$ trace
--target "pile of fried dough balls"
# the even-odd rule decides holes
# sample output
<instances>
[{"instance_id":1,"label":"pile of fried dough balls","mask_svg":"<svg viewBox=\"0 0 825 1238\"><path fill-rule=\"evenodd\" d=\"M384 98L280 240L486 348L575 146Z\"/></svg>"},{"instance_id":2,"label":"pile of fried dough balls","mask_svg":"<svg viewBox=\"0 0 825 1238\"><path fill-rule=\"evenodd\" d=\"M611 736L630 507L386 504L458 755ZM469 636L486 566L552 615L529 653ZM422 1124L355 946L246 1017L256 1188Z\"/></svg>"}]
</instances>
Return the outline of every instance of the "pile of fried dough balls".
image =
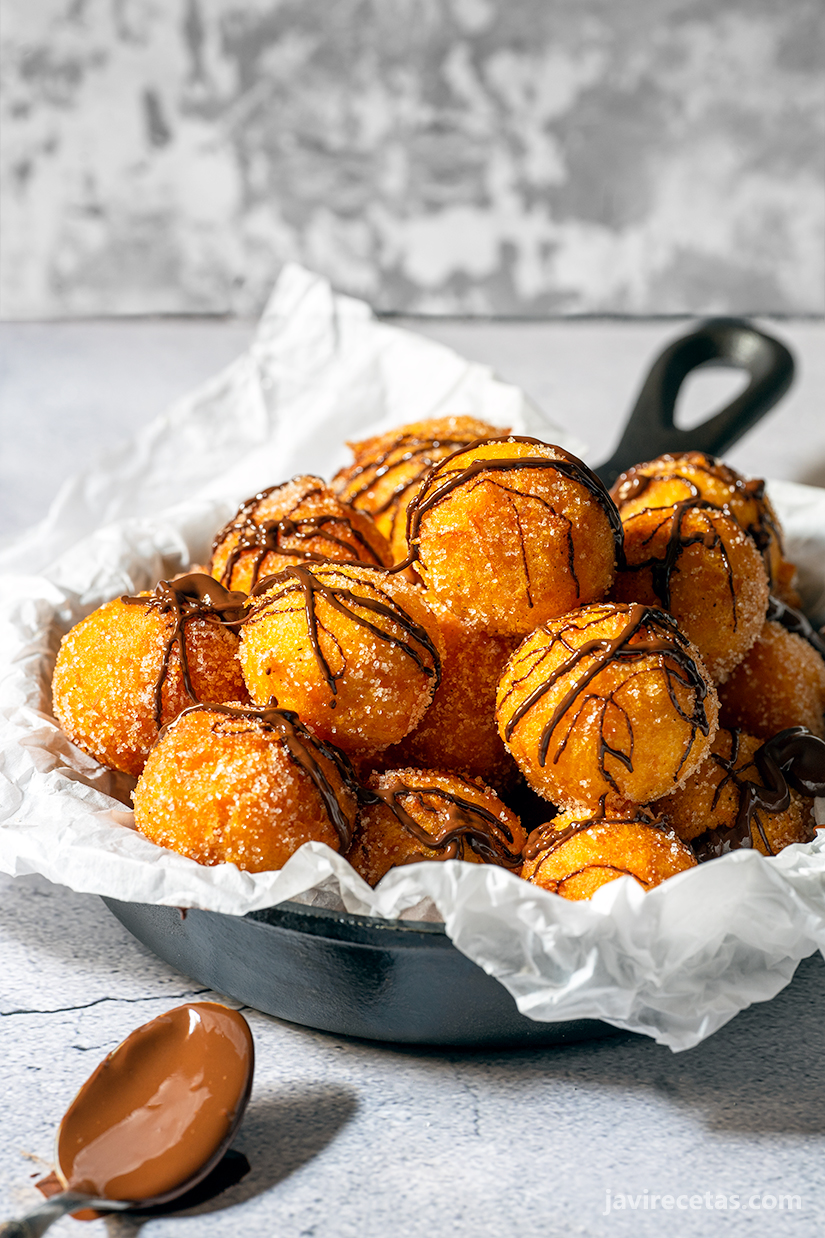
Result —
<instances>
[{"instance_id":1,"label":"pile of fried dough balls","mask_svg":"<svg viewBox=\"0 0 825 1238\"><path fill-rule=\"evenodd\" d=\"M813 796L825 789L825 648L799 612L778 521L763 486L695 451L640 464L619 478L611 493L583 463L559 447L456 416L413 424L351 446L354 460L329 482L301 475L249 498L216 537L210 563L141 594L112 600L76 625L61 643L53 680L54 712L70 740L106 766L133 776L136 827L150 840L207 866L227 862L252 872L280 868L304 841L320 841L341 852L371 886L397 865L453 858L498 865L566 898L581 899L625 873L646 888L738 846L770 853L813 837Z\"/></svg>"}]
</instances>

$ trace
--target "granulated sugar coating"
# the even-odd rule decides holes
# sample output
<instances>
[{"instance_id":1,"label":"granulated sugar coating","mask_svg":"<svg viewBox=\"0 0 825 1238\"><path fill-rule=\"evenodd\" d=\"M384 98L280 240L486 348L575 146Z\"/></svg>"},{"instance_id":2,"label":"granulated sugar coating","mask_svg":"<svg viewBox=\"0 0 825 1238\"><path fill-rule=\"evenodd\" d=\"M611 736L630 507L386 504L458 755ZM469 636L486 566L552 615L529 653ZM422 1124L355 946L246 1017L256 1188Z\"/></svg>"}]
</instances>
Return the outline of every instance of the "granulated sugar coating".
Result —
<instances>
[{"instance_id":1,"label":"granulated sugar coating","mask_svg":"<svg viewBox=\"0 0 825 1238\"><path fill-rule=\"evenodd\" d=\"M239 717L203 706L183 713L169 728L150 755L133 795L136 827L152 841L208 866L229 862L251 873L280 868L303 843L314 839L340 851L343 831L345 843L350 839L357 809L355 794L342 775L340 765L314 743L300 725L275 711L261 711L262 717L238 705ZM337 828L329 807L332 802L343 819ZM329 787L326 797L318 787Z\"/></svg>"},{"instance_id":2,"label":"granulated sugar coating","mask_svg":"<svg viewBox=\"0 0 825 1238\"><path fill-rule=\"evenodd\" d=\"M443 642L442 679L431 704L418 726L402 740L379 754L380 768L399 768L410 765L424 768L454 770L472 778L479 778L503 792L519 777L517 767L498 734L494 715L496 691L501 674L513 648L513 641L469 629L429 592L427 602L437 622Z\"/></svg>"},{"instance_id":3,"label":"granulated sugar coating","mask_svg":"<svg viewBox=\"0 0 825 1238\"><path fill-rule=\"evenodd\" d=\"M71 740L106 766L134 776L139 775L159 729L193 701L185 686L176 617L148 605L128 605L118 598L102 606L76 625L62 640L52 683L54 714ZM193 617L186 623L182 633L191 684L196 698L219 702L248 699L237 655L238 637L224 626L205 617Z\"/></svg>"},{"instance_id":4,"label":"granulated sugar coating","mask_svg":"<svg viewBox=\"0 0 825 1238\"><path fill-rule=\"evenodd\" d=\"M568 898L583 898L625 871L646 887L726 850L752 845L768 853L808 836L813 798L825 785L825 646L794 605L793 568L784 558L781 529L760 480L750 481L705 453L689 452L638 465L620 477L611 496L597 476L561 447L501 430L470 416L454 416L411 423L352 445L355 460L329 484L314 475L299 475L252 496L216 537L209 569L159 583L152 593L109 603L69 632L61 648L53 683L56 714L70 738L107 766L138 776L156 739L134 798L138 825L152 840L209 866L228 861L253 872L279 868L304 841L320 840L340 850L372 885L397 864L451 858L502 865ZM749 735L714 742L720 710L717 683L725 720ZM672 814L686 840L668 831Z\"/></svg>"},{"instance_id":5,"label":"granulated sugar coating","mask_svg":"<svg viewBox=\"0 0 825 1238\"><path fill-rule=\"evenodd\" d=\"M421 578L468 626L501 636L522 637L540 624L575 607L605 597L613 582L621 528L616 509L600 481L581 461L558 448L532 439L511 437L490 440L454 454L431 472L410 506L408 520L409 545Z\"/></svg>"},{"instance_id":6,"label":"granulated sugar coating","mask_svg":"<svg viewBox=\"0 0 825 1238\"><path fill-rule=\"evenodd\" d=\"M814 836L812 800L788 785L789 804L784 810L765 811L756 803L748 813L747 782L763 788L765 783L755 757L763 741L750 735L720 728L712 744L711 753L680 789L661 800L655 805L685 842L694 842L711 830L722 835L735 830L740 821L746 845L753 846L763 854L775 854L790 843L811 841Z\"/></svg>"},{"instance_id":7,"label":"granulated sugar coating","mask_svg":"<svg viewBox=\"0 0 825 1238\"><path fill-rule=\"evenodd\" d=\"M666 608L677 620L680 627L698 649L715 684L722 683L750 649L764 622L769 594L767 574L758 547L731 516L714 508L697 507L682 503L670 508L646 510L624 519L624 542L627 567L617 574L613 595L619 602L638 601Z\"/></svg>"},{"instance_id":8,"label":"granulated sugar coating","mask_svg":"<svg viewBox=\"0 0 825 1238\"><path fill-rule=\"evenodd\" d=\"M719 691L722 723L728 727L737 727L765 740L787 727L801 725L820 737L825 738L823 715L825 708L825 662L808 642L775 622L766 622L746 657L734 670Z\"/></svg>"},{"instance_id":9,"label":"granulated sugar coating","mask_svg":"<svg viewBox=\"0 0 825 1238\"><path fill-rule=\"evenodd\" d=\"M429 469L463 445L501 433L498 427L470 416L450 416L407 424L384 434L358 442L347 443L354 455L353 463L336 474L331 485L342 499L373 516L380 531L389 539L395 560L399 562L407 556L406 527L407 507Z\"/></svg>"},{"instance_id":10,"label":"granulated sugar coating","mask_svg":"<svg viewBox=\"0 0 825 1238\"><path fill-rule=\"evenodd\" d=\"M438 627L423 598L423 590L395 576L359 565L316 564L290 567L275 577L261 595L251 599L249 616L242 630L240 657L251 698L264 706L274 696L281 707L294 709L315 734L354 755L373 753L399 741L422 717L438 686L443 648Z\"/></svg>"},{"instance_id":11,"label":"granulated sugar coating","mask_svg":"<svg viewBox=\"0 0 825 1238\"><path fill-rule=\"evenodd\" d=\"M647 890L676 874L697 865L693 852L670 829L660 827L640 819L627 820L635 814L632 808L623 818L617 815L595 820L573 813L560 815L549 825L531 835L527 848L528 852L535 847L538 852L526 861L521 872L522 877L565 898L577 900L590 898L599 887L623 875L631 875Z\"/></svg>"},{"instance_id":12,"label":"granulated sugar coating","mask_svg":"<svg viewBox=\"0 0 825 1238\"><path fill-rule=\"evenodd\" d=\"M781 525L761 479L749 479L716 458L698 451L660 455L656 460L639 464L621 474L610 491L624 521L643 511L667 508L686 501L699 501L727 511L752 538L761 551L773 593L794 606L799 606L799 597L790 585L795 572L794 566L785 560Z\"/></svg>"},{"instance_id":13,"label":"granulated sugar coating","mask_svg":"<svg viewBox=\"0 0 825 1238\"><path fill-rule=\"evenodd\" d=\"M209 569L211 574L230 588L249 592L259 581L291 564L322 559L362 562L389 567L392 561L389 545L370 516L343 503L320 477L297 476L288 481L261 492L243 503L235 517L216 535Z\"/></svg>"},{"instance_id":14,"label":"granulated sugar coating","mask_svg":"<svg viewBox=\"0 0 825 1238\"><path fill-rule=\"evenodd\" d=\"M601 803L611 809L627 803L646 804L681 785L707 753L717 726L718 700L698 653L665 612L642 605L601 603L575 610L538 629L519 646L506 667L497 696L497 721L504 740L531 786L554 804L596 812Z\"/></svg>"},{"instance_id":15,"label":"granulated sugar coating","mask_svg":"<svg viewBox=\"0 0 825 1238\"><path fill-rule=\"evenodd\" d=\"M477 863L489 862L517 870L526 836L516 815L504 805L495 792L478 780L471 780L454 773L437 770L410 768L373 774L368 783L368 797L375 801L362 808L347 860L372 887L393 867L422 860L440 861L455 858Z\"/></svg>"}]
</instances>

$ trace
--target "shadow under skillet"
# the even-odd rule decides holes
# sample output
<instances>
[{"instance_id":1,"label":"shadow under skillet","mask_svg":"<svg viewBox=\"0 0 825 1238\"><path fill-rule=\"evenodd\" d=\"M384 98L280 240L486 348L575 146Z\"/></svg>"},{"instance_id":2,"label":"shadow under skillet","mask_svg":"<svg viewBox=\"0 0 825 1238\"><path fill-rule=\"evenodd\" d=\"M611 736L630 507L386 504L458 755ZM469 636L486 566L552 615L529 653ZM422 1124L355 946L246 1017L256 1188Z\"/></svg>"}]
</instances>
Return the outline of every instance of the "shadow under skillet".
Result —
<instances>
[{"instance_id":1,"label":"shadow under skillet","mask_svg":"<svg viewBox=\"0 0 825 1238\"><path fill-rule=\"evenodd\" d=\"M456 1049L382 1043L301 1029L301 1036L344 1049L353 1069L367 1069L380 1058L403 1059L423 1074L461 1075L475 1085L517 1092L556 1080L580 1087L658 1098L694 1117L707 1131L825 1135L825 1075L817 1067L825 1052L825 963L818 953L801 962L791 983L771 1001L754 1004L693 1050L675 1054L645 1037L619 1034L605 1041L574 1042L557 1048L499 1049ZM65 968L74 960L94 973L105 965L109 971L105 991L112 993L112 974L138 972L153 980L144 998L161 998L167 985L176 983L179 976L127 933L110 915L97 898L73 894L37 878L19 878L7 890L9 935L25 943L31 966L52 960ZM235 1145L243 1152L245 1132L258 1109L253 1101ZM251 1189L242 1183L228 1192L234 1203L236 1190ZM252 1183L260 1171L254 1162Z\"/></svg>"},{"instance_id":2,"label":"shadow under skillet","mask_svg":"<svg viewBox=\"0 0 825 1238\"><path fill-rule=\"evenodd\" d=\"M725 1135L756 1134L825 1136L825 1075L818 1066L825 1055L825 962L818 952L801 962L791 983L772 1000L752 1005L695 1048L675 1054L645 1036L622 1034L612 1039L571 1044L559 1049L448 1051L425 1047L383 1046L384 1051L419 1059L424 1068L459 1073L467 1083L488 1093L499 1089L515 1099L522 1089L526 1097L541 1083L563 1083L580 1088L657 1098L693 1117L706 1131Z\"/></svg>"},{"instance_id":3,"label":"shadow under skillet","mask_svg":"<svg viewBox=\"0 0 825 1238\"><path fill-rule=\"evenodd\" d=\"M138 1232L147 1220L164 1216L197 1217L234 1207L270 1190L310 1161L331 1143L356 1114L359 1105L355 1093L344 1085L302 1085L286 1095L266 1097L251 1103L232 1148L207 1178L183 1196L167 1205L139 1210L107 1219L109 1232L122 1238Z\"/></svg>"}]
</instances>

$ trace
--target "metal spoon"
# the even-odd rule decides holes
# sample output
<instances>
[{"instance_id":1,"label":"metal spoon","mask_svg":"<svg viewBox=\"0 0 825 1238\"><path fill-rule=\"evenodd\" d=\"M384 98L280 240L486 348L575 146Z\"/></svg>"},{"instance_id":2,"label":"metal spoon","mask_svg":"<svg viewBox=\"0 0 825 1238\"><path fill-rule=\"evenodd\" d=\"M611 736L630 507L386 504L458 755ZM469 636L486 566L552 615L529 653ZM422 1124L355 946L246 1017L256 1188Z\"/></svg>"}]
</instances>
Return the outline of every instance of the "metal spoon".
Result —
<instances>
[{"instance_id":1,"label":"metal spoon","mask_svg":"<svg viewBox=\"0 0 825 1238\"><path fill-rule=\"evenodd\" d=\"M250 1095L254 1065L254 1046L247 1022L236 1010L206 1001L177 1007L135 1030L101 1063L80 1090L61 1121L56 1140L56 1172L66 1189L50 1198L24 1218L0 1226L1 1238L38 1238L58 1217L81 1210L120 1211L169 1203L196 1185L218 1164L235 1135Z\"/></svg>"}]
</instances>

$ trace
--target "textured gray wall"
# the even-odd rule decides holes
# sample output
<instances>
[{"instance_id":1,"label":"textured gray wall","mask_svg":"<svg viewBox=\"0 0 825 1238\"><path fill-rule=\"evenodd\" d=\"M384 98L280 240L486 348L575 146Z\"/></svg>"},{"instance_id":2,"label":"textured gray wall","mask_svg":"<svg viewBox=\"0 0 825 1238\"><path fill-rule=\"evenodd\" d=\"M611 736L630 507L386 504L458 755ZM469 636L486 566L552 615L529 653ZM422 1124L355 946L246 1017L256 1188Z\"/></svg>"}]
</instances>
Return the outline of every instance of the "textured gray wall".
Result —
<instances>
[{"instance_id":1,"label":"textured gray wall","mask_svg":"<svg viewBox=\"0 0 825 1238\"><path fill-rule=\"evenodd\" d=\"M9 317L147 312L256 312L285 258L297 258L385 311L538 315L577 312L823 311L823 181L822 0L4 0L2 230L2 311Z\"/></svg>"}]
</instances>

